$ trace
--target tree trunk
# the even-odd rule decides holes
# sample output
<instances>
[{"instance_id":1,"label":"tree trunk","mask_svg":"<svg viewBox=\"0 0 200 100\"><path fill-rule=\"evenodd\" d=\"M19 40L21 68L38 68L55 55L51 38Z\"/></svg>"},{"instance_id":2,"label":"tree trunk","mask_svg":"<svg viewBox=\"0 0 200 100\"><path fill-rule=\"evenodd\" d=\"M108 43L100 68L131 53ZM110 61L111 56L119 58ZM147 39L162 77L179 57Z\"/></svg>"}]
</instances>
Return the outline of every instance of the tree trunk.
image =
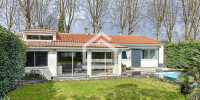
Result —
<instances>
[{"instance_id":1,"label":"tree trunk","mask_svg":"<svg viewBox=\"0 0 200 100\"><path fill-rule=\"evenodd\" d=\"M95 21L93 27L94 34L98 34L97 23Z\"/></svg>"},{"instance_id":2,"label":"tree trunk","mask_svg":"<svg viewBox=\"0 0 200 100\"><path fill-rule=\"evenodd\" d=\"M121 27L120 28L120 33L124 34L123 33L123 29L125 28Z\"/></svg>"},{"instance_id":3,"label":"tree trunk","mask_svg":"<svg viewBox=\"0 0 200 100\"><path fill-rule=\"evenodd\" d=\"M194 29L194 40L196 41L197 40L198 32L198 28L196 26Z\"/></svg>"},{"instance_id":4,"label":"tree trunk","mask_svg":"<svg viewBox=\"0 0 200 100\"><path fill-rule=\"evenodd\" d=\"M66 26L66 33L70 33L70 26Z\"/></svg>"},{"instance_id":5,"label":"tree trunk","mask_svg":"<svg viewBox=\"0 0 200 100\"><path fill-rule=\"evenodd\" d=\"M39 28L42 29L43 29L43 25L41 23L40 25L38 21Z\"/></svg>"},{"instance_id":6,"label":"tree trunk","mask_svg":"<svg viewBox=\"0 0 200 100\"><path fill-rule=\"evenodd\" d=\"M185 28L185 41L189 41L188 34L188 25L186 23Z\"/></svg>"},{"instance_id":7,"label":"tree trunk","mask_svg":"<svg viewBox=\"0 0 200 100\"><path fill-rule=\"evenodd\" d=\"M9 23L8 28L9 32L11 29L12 25L13 24Z\"/></svg>"},{"instance_id":8,"label":"tree trunk","mask_svg":"<svg viewBox=\"0 0 200 100\"><path fill-rule=\"evenodd\" d=\"M132 31L133 33L132 28L132 22L129 22L129 26L128 35L132 35Z\"/></svg>"},{"instance_id":9,"label":"tree trunk","mask_svg":"<svg viewBox=\"0 0 200 100\"><path fill-rule=\"evenodd\" d=\"M159 41L160 31L161 24L162 23L158 22L157 29L157 41Z\"/></svg>"},{"instance_id":10,"label":"tree trunk","mask_svg":"<svg viewBox=\"0 0 200 100\"><path fill-rule=\"evenodd\" d=\"M31 22L29 18L26 22L26 29L30 29L31 27Z\"/></svg>"},{"instance_id":11,"label":"tree trunk","mask_svg":"<svg viewBox=\"0 0 200 100\"><path fill-rule=\"evenodd\" d=\"M172 34L173 32L171 28L169 35L169 42L171 45L172 41Z\"/></svg>"}]
</instances>

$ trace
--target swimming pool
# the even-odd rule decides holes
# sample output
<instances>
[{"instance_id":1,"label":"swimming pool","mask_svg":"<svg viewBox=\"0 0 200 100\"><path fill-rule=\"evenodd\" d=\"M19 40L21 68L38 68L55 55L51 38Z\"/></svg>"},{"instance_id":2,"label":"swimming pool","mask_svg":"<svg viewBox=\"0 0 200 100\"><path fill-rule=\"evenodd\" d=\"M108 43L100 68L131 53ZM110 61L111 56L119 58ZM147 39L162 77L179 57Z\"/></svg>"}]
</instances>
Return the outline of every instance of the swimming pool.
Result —
<instances>
[{"instance_id":1,"label":"swimming pool","mask_svg":"<svg viewBox=\"0 0 200 100\"><path fill-rule=\"evenodd\" d=\"M162 72L160 73L155 73L155 74L160 76L161 74L163 76L172 78L177 79L179 74L181 73L179 72Z\"/></svg>"}]
</instances>

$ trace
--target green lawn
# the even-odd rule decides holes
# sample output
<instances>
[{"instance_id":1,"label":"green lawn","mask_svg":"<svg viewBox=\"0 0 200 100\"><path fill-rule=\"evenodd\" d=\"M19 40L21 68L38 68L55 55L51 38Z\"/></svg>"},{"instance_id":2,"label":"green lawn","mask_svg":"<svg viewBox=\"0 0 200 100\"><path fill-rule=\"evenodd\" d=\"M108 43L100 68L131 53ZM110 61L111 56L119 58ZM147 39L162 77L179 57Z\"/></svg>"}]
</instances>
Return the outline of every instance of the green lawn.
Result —
<instances>
[{"instance_id":1,"label":"green lawn","mask_svg":"<svg viewBox=\"0 0 200 100\"><path fill-rule=\"evenodd\" d=\"M89 100L87 99L94 100L94 99L107 100L139 100L184 100L185 96L181 94L180 94L178 90L179 86L170 83L159 81L158 79L152 78L124 78L120 79L115 79L95 80L73 81L54 82L50 82L39 84L32 84L24 86L19 87L15 90L9 93L8 97L15 100L21 99L19 100L26 99L33 100L37 99L41 100L46 99L50 100L51 99L55 100L59 99L64 100Z\"/></svg>"}]
</instances>

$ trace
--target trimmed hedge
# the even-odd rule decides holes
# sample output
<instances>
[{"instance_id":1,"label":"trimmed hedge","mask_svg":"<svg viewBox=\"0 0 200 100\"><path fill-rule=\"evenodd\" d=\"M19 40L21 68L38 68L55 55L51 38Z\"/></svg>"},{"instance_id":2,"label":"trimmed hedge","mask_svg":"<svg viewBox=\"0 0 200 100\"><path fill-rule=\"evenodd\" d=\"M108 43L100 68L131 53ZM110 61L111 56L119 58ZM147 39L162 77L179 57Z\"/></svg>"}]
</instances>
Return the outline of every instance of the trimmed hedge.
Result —
<instances>
[{"instance_id":1,"label":"trimmed hedge","mask_svg":"<svg viewBox=\"0 0 200 100\"><path fill-rule=\"evenodd\" d=\"M15 35L1 26L0 27L0 98L2 97L11 90L14 89L17 84L18 80L22 77L23 72L24 74L24 69L26 58L26 47L23 41L21 40Z\"/></svg>"},{"instance_id":2,"label":"trimmed hedge","mask_svg":"<svg viewBox=\"0 0 200 100\"><path fill-rule=\"evenodd\" d=\"M192 58L194 54L193 50L194 52L194 50L198 50L198 49L200 46L200 42L196 41L192 41L188 42L182 42L169 44L165 45L166 55L167 53L167 67L170 68L183 68L187 66L188 66L188 62L189 62L188 58Z\"/></svg>"}]
</instances>

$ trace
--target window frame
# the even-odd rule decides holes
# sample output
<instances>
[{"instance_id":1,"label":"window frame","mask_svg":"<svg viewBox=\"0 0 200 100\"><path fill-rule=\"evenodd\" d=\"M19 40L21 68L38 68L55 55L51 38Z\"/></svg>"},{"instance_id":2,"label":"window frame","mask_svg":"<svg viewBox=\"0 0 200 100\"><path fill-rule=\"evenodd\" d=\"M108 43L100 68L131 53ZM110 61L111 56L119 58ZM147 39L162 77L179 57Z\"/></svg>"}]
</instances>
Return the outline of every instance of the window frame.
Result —
<instances>
[{"instance_id":1,"label":"window frame","mask_svg":"<svg viewBox=\"0 0 200 100\"><path fill-rule=\"evenodd\" d=\"M156 49L143 49L142 52L142 59L155 60L159 59L158 58L158 54ZM151 50L155 51L155 58L150 58L150 52ZM144 58L144 50L147 50L148 56L147 54L147 58Z\"/></svg>"},{"instance_id":2,"label":"window frame","mask_svg":"<svg viewBox=\"0 0 200 100\"><path fill-rule=\"evenodd\" d=\"M48 52L46 51L28 51L25 53L32 52L34 53L33 58L34 56L33 60L34 59L33 63L34 65L33 66L29 66L25 65L26 68L33 67L48 67L48 56ZM46 60L47 58L46 65L44 66L36 66L36 54L37 52L42 53L40 52L45 53L47 54L46 57L47 57Z\"/></svg>"}]
</instances>

